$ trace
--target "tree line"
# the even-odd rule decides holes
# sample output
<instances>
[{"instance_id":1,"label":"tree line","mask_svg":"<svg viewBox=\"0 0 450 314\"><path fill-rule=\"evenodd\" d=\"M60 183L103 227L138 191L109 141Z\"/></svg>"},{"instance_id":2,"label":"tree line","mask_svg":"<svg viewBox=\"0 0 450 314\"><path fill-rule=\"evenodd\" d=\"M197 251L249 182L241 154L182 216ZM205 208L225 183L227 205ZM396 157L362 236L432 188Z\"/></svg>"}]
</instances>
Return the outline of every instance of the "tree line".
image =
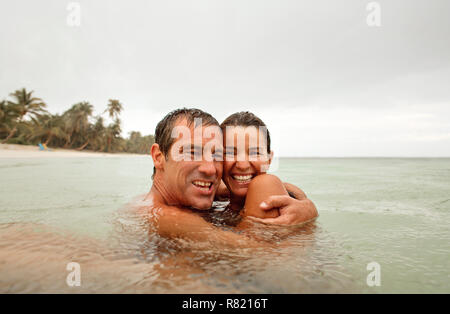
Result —
<instances>
[{"instance_id":1,"label":"tree line","mask_svg":"<svg viewBox=\"0 0 450 314\"><path fill-rule=\"evenodd\" d=\"M142 136L140 132L131 131L128 138L121 137L121 121L119 117L124 107L119 100L113 99L109 100L105 110L102 114L93 116L93 105L88 102L78 102L61 114L53 114L45 110L47 106L43 100L33 96L34 91L28 91L24 88L9 94L10 98L0 102L0 143L36 145L40 143L53 147L82 150L88 150L100 152L123 152L143 154L149 153L151 146L154 142L154 135ZM110 117L112 122L106 125L104 114Z\"/></svg>"}]
</instances>

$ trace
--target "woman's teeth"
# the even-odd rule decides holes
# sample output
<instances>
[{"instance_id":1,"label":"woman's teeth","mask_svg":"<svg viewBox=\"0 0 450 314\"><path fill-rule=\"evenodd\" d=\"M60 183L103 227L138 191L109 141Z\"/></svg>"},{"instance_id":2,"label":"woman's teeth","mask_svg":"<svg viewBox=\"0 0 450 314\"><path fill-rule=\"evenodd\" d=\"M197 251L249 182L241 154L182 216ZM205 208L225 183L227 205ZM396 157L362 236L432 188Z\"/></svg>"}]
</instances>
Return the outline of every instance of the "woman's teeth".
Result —
<instances>
[{"instance_id":1,"label":"woman's teeth","mask_svg":"<svg viewBox=\"0 0 450 314\"><path fill-rule=\"evenodd\" d=\"M209 189L212 184L211 182L198 181L194 181L193 184L198 187L204 189Z\"/></svg>"},{"instance_id":2,"label":"woman's teeth","mask_svg":"<svg viewBox=\"0 0 450 314\"><path fill-rule=\"evenodd\" d=\"M246 182L251 180L253 176L251 175L233 175L233 177L236 181L241 182Z\"/></svg>"}]
</instances>

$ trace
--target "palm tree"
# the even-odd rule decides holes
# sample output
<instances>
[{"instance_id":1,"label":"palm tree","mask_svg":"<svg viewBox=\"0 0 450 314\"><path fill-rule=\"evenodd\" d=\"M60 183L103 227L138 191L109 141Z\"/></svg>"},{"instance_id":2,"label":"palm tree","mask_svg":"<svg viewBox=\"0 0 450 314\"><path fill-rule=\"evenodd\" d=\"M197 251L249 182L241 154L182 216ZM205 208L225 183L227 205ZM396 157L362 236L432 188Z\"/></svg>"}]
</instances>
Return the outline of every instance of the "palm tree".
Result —
<instances>
[{"instance_id":1,"label":"palm tree","mask_svg":"<svg viewBox=\"0 0 450 314\"><path fill-rule=\"evenodd\" d=\"M0 138L7 137L11 132L13 128L14 121L17 117L17 115L8 105L6 100L5 100L1 102L0 103Z\"/></svg>"},{"instance_id":2,"label":"palm tree","mask_svg":"<svg viewBox=\"0 0 450 314\"><path fill-rule=\"evenodd\" d=\"M119 118L120 113L123 109L123 107L119 100L109 99L106 111L104 112L108 112L109 117L115 121L108 126L105 130L104 134L106 139L106 151L111 153L111 150L115 150L115 148L120 148L118 147L121 131L121 122ZM102 150L104 150L104 146L103 148Z\"/></svg>"},{"instance_id":3,"label":"palm tree","mask_svg":"<svg viewBox=\"0 0 450 314\"><path fill-rule=\"evenodd\" d=\"M104 112L108 112L109 115L111 119L118 119L118 118L120 114L123 109L123 107L119 100L109 99L109 100L106 111Z\"/></svg>"},{"instance_id":4,"label":"palm tree","mask_svg":"<svg viewBox=\"0 0 450 314\"><path fill-rule=\"evenodd\" d=\"M4 101L0 102L0 135L5 132L7 125L7 112L8 108L7 107L5 99ZM9 134L9 131L8 132Z\"/></svg>"},{"instance_id":5,"label":"palm tree","mask_svg":"<svg viewBox=\"0 0 450 314\"><path fill-rule=\"evenodd\" d=\"M104 147L103 142L104 144L104 138L105 128L103 123L103 119L100 115L96 117L96 122L93 124L89 124L89 126L84 135L85 142L79 147L78 146L77 150L82 150L88 146L89 144L91 149L96 150L100 147Z\"/></svg>"},{"instance_id":6,"label":"palm tree","mask_svg":"<svg viewBox=\"0 0 450 314\"><path fill-rule=\"evenodd\" d=\"M34 128L33 135L31 139L41 138L41 142L45 139L44 145L49 145L53 139L59 140L66 139L67 135L65 131L65 126L64 121L60 115L54 115L48 114L42 116L37 122Z\"/></svg>"},{"instance_id":7,"label":"palm tree","mask_svg":"<svg viewBox=\"0 0 450 314\"><path fill-rule=\"evenodd\" d=\"M66 131L67 135L66 142L64 147L69 147L73 141L74 134L83 134L88 130L89 126L89 118L92 114L93 110L93 106L88 102L82 102L74 105L67 111L63 114L63 118L66 122Z\"/></svg>"},{"instance_id":8,"label":"palm tree","mask_svg":"<svg viewBox=\"0 0 450 314\"><path fill-rule=\"evenodd\" d=\"M17 90L9 95L15 98L15 102L11 101L7 102L9 108L14 112L17 117L17 121L13 120L14 125L6 138L2 143L5 143L17 132L18 128L18 124L22 123L25 117L28 116L31 120L35 121L40 115L47 112L45 109L46 105L40 98L32 97L33 91L27 92L25 88L20 89L22 90Z\"/></svg>"},{"instance_id":9,"label":"palm tree","mask_svg":"<svg viewBox=\"0 0 450 314\"><path fill-rule=\"evenodd\" d=\"M106 129L105 132L107 143L107 152L110 152L116 142L120 137L121 131L121 125L120 127L121 122L119 119L115 119L114 123L109 125Z\"/></svg>"},{"instance_id":10,"label":"palm tree","mask_svg":"<svg viewBox=\"0 0 450 314\"><path fill-rule=\"evenodd\" d=\"M74 105L61 115L48 113L45 109L46 105L40 98L33 97L33 91L29 92L24 88L10 94L11 102L7 99L0 102L0 139L4 142L8 141L20 144L35 144L39 142L56 147L73 147L79 150L87 149L99 151L116 152L124 151L148 154L150 147L154 142L154 135L143 136L140 132L131 132L129 139L121 138L121 123L119 116L123 109L122 105L118 100L110 99L104 113L107 112L112 121L109 125L105 126L104 118L100 115L92 119L93 107L89 102L81 102Z\"/></svg>"},{"instance_id":11,"label":"palm tree","mask_svg":"<svg viewBox=\"0 0 450 314\"><path fill-rule=\"evenodd\" d=\"M6 102L4 99L1 103L0 101L0 122L3 122L3 120L6 114Z\"/></svg>"},{"instance_id":12,"label":"palm tree","mask_svg":"<svg viewBox=\"0 0 450 314\"><path fill-rule=\"evenodd\" d=\"M105 134L106 130L104 124L104 119L100 116L98 116L94 125L93 124L92 133L92 139L91 143L92 149L97 150L101 150L102 152L105 146L106 146L105 141Z\"/></svg>"},{"instance_id":13,"label":"palm tree","mask_svg":"<svg viewBox=\"0 0 450 314\"><path fill-rule=\"evenodd\" d=\"M151 146L154 142L154 138L152 135L146 136L142 136L140 132L139 132L134 131L130 132L129 137L126 142L126 151L131 153L148 154L150 151Z\"/></svg>"}]
</instances>

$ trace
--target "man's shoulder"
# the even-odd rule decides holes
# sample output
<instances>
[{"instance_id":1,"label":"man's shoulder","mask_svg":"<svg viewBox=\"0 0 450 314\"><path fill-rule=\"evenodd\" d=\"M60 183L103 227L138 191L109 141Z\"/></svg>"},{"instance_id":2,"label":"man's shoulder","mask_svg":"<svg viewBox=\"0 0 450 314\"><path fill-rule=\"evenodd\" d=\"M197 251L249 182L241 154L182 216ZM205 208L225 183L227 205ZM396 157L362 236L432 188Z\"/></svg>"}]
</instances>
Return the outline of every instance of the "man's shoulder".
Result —
<instances>
[{"instance_id":1,"label":"man's shoulder","mask_svg":"<svg viewBox=\"0 0 450 314\"><path fill-rule=\"evenodd\" d=\"M199 214L188 208L178 206L163 204L155 204L147 210L151 213L153 220L159 224L177 224L181 225L198 224L204 223L203 218Z\"/></svg>"}]
</instances>

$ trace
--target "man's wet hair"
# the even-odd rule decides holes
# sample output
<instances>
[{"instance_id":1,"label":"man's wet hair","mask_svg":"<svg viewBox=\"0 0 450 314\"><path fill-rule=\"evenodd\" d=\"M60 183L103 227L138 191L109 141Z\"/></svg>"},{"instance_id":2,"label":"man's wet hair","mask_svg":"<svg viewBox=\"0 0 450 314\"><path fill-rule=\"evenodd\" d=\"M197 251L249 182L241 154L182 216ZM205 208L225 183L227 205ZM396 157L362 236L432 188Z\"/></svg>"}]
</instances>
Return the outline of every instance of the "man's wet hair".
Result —
<instances>
[{"instance_id":1,"label":"man's wet hair","mask_svg":"<svg viewBox=\"0 0 450 314\"><path fill-rule=\"evenodd\" d=\"M258 128L261 127L265 127L267 134L267 153L271 153L270 146L271 142L270 138L270 134L265 123L258 117L254 114L248 111L243 111L241 112L237 112L231 115L224 120L220 126L223 132L225 131L227 126L241 126L245 127L254 126Z\"/></svg>"},{"instance_id":2,"label":"man's wet hair","mask_svg":"<svg viewBox=\"0 0 450 314\"><path fill-rule=\"evenodd\" d=\"M159 148L164 155L167 160L170 149L175 140L171 135L176 122L180 119L186 119L189 128L195 121L195 119L200 118L203 126L219 126L218 121L211 115L199 109L193 108L182 108L174 110L169 113L157 124L155 132L155 143L159 145ZM156 170L154 166L153 171L152 180L156 171Z\"/></svg>"}]
</instances>

